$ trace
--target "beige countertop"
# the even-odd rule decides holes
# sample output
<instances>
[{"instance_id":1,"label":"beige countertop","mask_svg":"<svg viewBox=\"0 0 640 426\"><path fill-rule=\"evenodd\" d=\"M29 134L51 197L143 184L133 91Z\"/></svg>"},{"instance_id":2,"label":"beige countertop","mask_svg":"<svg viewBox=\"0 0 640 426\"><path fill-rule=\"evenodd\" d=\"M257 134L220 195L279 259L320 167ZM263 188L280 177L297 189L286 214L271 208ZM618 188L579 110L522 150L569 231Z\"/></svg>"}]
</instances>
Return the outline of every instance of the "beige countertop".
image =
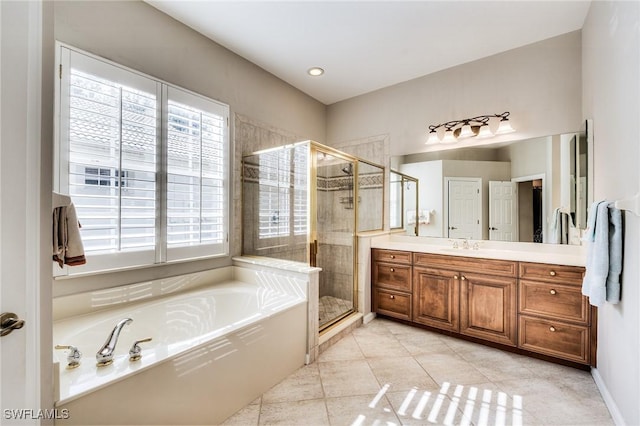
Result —
<instances>
[{"instance_id":1,"label":"beige countertop","mask_svg":"<svg viewBox=\"0 0 640 426\"><path fill-rule=\"evenodd\" d=\"M530 243L469 240L469 249L462 248L462 240L426 237L420 237L392 234L390 235L378 236L371 238L371 247L385 249L437 254L490 259L495 259L574 266L585 266L586 256L586 248L582 246ZM455 240L460 248L453 248ZM472 248L477 241L477 249Z\"/></svg>"}]
</instances>

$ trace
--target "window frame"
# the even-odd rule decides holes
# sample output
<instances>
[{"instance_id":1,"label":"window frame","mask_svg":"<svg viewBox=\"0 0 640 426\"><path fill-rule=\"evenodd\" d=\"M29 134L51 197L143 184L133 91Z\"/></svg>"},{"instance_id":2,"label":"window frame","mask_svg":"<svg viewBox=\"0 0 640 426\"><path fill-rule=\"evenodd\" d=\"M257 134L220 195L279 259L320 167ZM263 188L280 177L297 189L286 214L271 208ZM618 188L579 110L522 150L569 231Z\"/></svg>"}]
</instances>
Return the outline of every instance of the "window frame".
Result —
<instances>
[{"instance_id":1,"label":"window frame","mask_svg":"<svg viewBox=\"0 0 640 426\"><path fill-rule=\"evenodd\" d=\"M153 250L125 251L101 254L87 253L87 261L86 265L60 268L54 264L54 277L89 275L133 269L155 267L173 263L180 263L198 261L203 259L230 258L230 235L232 227L232 171L233 151L230 133L230 109L229 105L195 92L61 42L56 41L56 79L55 90L54 123L53 188L57 193L69 194L69 185L70 145L68 140L70 117L67 110L62 109L64 103L68 108L70 70L62 68L69 65L72 52L75 58L84 57L89 59L88 63L96 61L113 68L115 75L123 71L123 75L143 82L142 87L153 85L156 98L156 111L155 212L155 246ZM214 244L202 244L168 249L167 242L167 154L168 112L169 92L180 94L188 99L188 105L220 116L223 121L222 152L222 242ZM105 75L101 71L97 75Z\"/></svg>"}]
</instances>

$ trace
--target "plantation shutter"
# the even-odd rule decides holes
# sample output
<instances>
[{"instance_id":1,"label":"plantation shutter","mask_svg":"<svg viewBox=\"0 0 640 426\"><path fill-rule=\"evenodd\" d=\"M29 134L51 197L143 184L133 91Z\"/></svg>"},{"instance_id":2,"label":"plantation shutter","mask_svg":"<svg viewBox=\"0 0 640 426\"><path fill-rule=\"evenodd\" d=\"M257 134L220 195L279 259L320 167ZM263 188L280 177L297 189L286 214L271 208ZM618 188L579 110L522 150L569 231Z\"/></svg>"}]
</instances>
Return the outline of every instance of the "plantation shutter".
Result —
<instances>
[{"instance_id":1,"label":"plantation shutter","mask_svg":"<svg viewBox=\"0 0 640 426\"><path fill-rule=\"evenodd\" d=\"M158 111L156 82L136 74L89 57L67 50L64 91L61 108L62 115L68 117L63 126L68 152L66 183L78 214L85 251L88 256L124 252L148 252L144 261L153 261L156 247L156 159L158 147Z\"/></svg>"},{"instance_id":2,"label":"plantation shutter","mask_svg":"<svg viewBox=\"0 0 640 426\"><path fill-rule=\"evenodd\" d=\"M225 140L227 107L212 101L173 87L168 87L167 120L167 244L168 260L173 260L192 255L189 247L206 246L207 254L218 254L226 251L226 191L225 170L226 145Z\"/></svg>"}]
</instances>

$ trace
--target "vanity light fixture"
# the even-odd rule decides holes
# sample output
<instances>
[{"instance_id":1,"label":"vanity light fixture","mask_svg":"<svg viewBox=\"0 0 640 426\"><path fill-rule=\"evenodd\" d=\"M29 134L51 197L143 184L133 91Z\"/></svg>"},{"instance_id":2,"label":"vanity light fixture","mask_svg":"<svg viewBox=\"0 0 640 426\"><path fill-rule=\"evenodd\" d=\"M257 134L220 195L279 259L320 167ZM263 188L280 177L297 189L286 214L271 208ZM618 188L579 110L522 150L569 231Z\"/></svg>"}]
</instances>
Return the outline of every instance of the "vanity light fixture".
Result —
<instances>
[{"instance_id":1,"label":"vanity light fixture","mask_svg":"<svg viewBox=\"0 0 640 426\"><path fill-rule=\"evenodd\" d=\"M313 67L309 69L308 69L307 73L311 76L320 76L324 74L324 69L323 69L319 67Z\"/></svg>"},{"instance_id":2,"label":"vanity light fixture","mask_svg":"<svg viewBox=\"0 0 640 426\"><path fill-rule=\"evenodd\" d=\"M436 125L430 125L428 138L426 144L431 144L444 143L442 144L455 143L461 139L470 137L485 138L500 134L510 133L515 131L508 119L510 112L505 112L501 114L493 114L480 116L458 120L454 120ZM497 130L494 135L489 126L489 121L493 118L500 119ZM445 131L442 141L438 135L437 130L444 127Z\"/></svg>"}]
</instances>

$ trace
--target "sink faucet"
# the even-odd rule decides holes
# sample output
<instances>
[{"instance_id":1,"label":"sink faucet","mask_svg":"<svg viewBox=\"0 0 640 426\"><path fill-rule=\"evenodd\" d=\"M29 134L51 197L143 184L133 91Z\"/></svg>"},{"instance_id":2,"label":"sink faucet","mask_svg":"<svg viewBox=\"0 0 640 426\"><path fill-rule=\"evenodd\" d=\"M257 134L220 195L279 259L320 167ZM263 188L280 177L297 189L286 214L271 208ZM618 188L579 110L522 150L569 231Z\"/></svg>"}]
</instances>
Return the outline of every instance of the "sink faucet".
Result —
<instances>
[{"instance_id":1,"label":"sink faucet","mask_svg":"<svg viewBox=\"0 0 640 426\"><path fill-rule=\"evenodd\" d=\"M111 364L113 361L113 355L119 335L124 325L131 323L133 320L130 318L125 318L118 322L112 331L102 347L96 354L97 366L105 366Z\"/></svg>"}]
</instances>

